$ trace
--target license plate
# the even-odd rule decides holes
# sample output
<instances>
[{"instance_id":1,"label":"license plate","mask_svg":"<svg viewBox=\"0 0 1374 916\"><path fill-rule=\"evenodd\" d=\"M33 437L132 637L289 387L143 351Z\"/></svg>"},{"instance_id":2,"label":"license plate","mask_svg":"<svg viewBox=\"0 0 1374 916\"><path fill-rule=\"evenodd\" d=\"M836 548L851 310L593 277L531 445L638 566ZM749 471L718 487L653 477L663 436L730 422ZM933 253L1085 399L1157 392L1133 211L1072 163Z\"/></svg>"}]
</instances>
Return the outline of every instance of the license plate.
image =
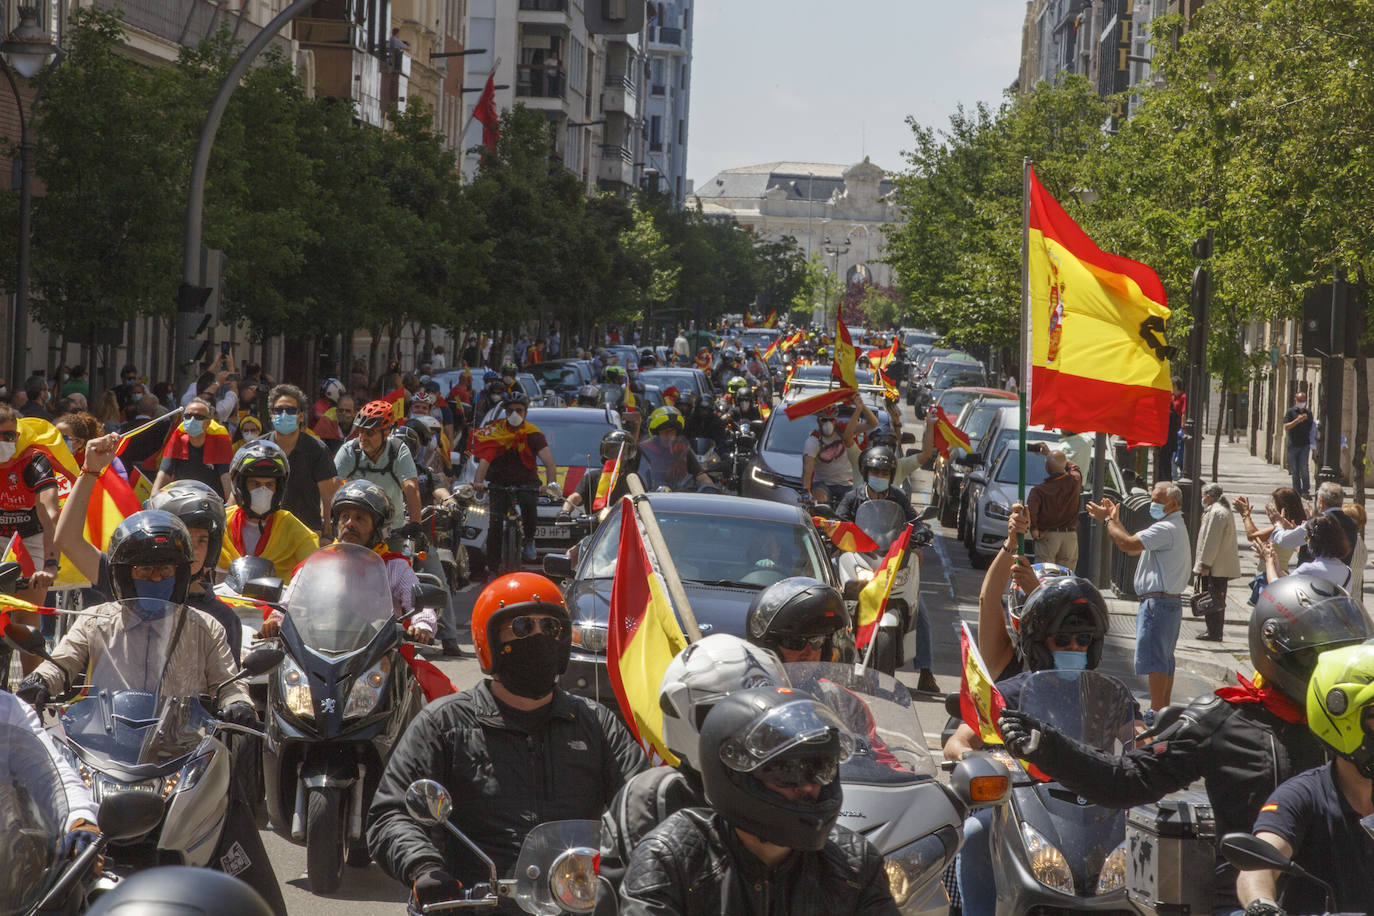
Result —
<instances>
[{"instance_id":1,"label":"license plate","mask_svg":"<svg viewBox=\"0 0 1374 916\"><path fill-rule=\"evenodd\" d=\"M554 526L536 526L536 539L570 539L572 535L572 529L568 527Z\"/></svg>"}]
</instances>

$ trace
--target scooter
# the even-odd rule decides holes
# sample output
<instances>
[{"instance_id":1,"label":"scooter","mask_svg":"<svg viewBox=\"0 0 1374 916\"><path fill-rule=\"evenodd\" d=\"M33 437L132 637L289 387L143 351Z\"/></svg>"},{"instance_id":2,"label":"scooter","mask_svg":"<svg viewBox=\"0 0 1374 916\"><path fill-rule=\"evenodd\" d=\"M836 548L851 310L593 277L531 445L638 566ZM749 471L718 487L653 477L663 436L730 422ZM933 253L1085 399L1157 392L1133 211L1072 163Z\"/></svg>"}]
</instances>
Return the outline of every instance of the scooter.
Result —
<instances>
[{"instance_id":1,"label":"scooter","mask_svg":"<svg viewBox=\"0 0 1374 916\"><path fill-rule=\"evenodd\" d=\"M893 897L902 914L946 914L951 904L941 879L946 866L963 843L963 825L969 803L935 777L937 770L907 688L888 674L851 664L796 662L784 665L792 686L826 703L837 713L854 737L854 751L839 767L844 799L839 823L869 839L884 856Z\"/></svg>"},{"instance_id":2,"label":"scooter","mask_svg":"<svg viewBox=\"0 0 1374 916\"><path fill-rule=\"evenodd\" d=\"M329 893L341 883L345 859L356 867L368 864L363 822L381 773L397 740L424 703L421 691L400 651L406 633L395 615L385 562L374 552L353 544L337 542L310 555L296 575L289 606L285 607L279 636L286 656L276 675L269 679L263 764L267 806L272 825L307 845L307 879L313 893Z\"/></svg>"},{"instance_id":3,"label":"scooter","mask_svg":"<svg viewBox=\"0 0 1374 916\"><path fill-rule=\"evenodd\" d=\"M1268 843L1249 833L1236 832L1225 835L1221 841L1220 848L1227 861L1241 871L1273 870L1300 880L1310 881L1321 887L1326 894L1327 912L1324 916L1358 916L1354 913L1336 912L1335 890L1330 884L1307 871ZM1368 816L1361 821L1367 832L1374 830L1374 824L1368 823L1373 816Z\"/></svg>"},{"instance_id":4,"label":"scooter","mask_svg":"<svg viewBox=\"0 0 1374 916\"><path fill-rule=\"evenodd\" d=\"M543 823L529 832L524 841L514 871L514 878L500 878L494 862L449 820L452 804L448 791L435 780L421 779L410 784L405 797L408 814L417 822L429 828L443 826L488 868L488 882L473 884L460 898L417 906L412 901L407 908L408 916L415 916L457 909L495 910L508 899L525 912L539 916L557 916L564 913L587 914L597 911L597 889L609 888L609 882L598 876L600 824L594 820L572 820Z\"/></svg>"}]
</instances>

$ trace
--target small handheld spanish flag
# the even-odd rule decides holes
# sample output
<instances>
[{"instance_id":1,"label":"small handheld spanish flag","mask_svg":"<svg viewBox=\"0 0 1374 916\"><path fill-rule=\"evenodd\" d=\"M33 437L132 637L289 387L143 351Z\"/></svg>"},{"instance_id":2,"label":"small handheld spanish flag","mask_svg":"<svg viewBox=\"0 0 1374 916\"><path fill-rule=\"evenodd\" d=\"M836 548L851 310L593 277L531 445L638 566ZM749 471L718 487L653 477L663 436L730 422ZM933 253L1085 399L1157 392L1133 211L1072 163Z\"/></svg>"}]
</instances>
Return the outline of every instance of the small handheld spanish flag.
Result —
<instances>
[{"instance_id":1,"label":"small handheld spanish flag","mask_svg":"<svg viewBox=\"0 0 1374 916\"><path fill-rule=\"evenodd\" d=\"M928 421L935 424L933 432L933 444L942 457L949 459L949 450L951 446L959 447L967 451L971 449L971 443L969 437L961 429L957 427L945 411L937 405L932 408L932 415Z\"/></svg>"},{"instance_id":2,"label":"small handheld spanish flag","mask_svg":"<svg viewBox=\"0 0 1374 916\"><path fill-rule=\"evenodd\" d=\"M813 516L813 522L817 528L825 531L836 548L845 552L859 552L870 553L877 550L877 544L854 523L845 521L838 521Z\"/></svg>"},{"instance_id":3,"label":"small handheld spanish flag","mask_svg":"<svg viewBox=\"0 0 1374 916\"><path fill-rule=\"evenodd\" d=\"M592 511L599 512L604 508L610 495L614 490L620 476L621 464L625 445L622 443L614 460L605 462L599 479L596 493L592 505Z\"/></svg>"}]
</instances>

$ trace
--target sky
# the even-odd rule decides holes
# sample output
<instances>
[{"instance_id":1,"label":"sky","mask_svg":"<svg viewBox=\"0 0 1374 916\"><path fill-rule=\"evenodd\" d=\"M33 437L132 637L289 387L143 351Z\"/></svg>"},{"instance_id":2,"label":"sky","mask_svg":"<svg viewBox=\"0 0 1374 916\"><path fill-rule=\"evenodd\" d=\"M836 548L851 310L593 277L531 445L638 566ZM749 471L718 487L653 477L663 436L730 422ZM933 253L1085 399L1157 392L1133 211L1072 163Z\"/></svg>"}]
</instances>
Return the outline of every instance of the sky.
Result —
<instances>
[{"instance_id":1,"label":"sky","mask_svg":"<svg viewBox=\"0 0 1374 916\"><path fill-rule=\"evenodd\" d=\"M996 103L1017 75L1025 0L700 0L693 4L693 59L687 176L701 187L720 170L780 160L853 163L868 155L874 163L892 172L905 168L902 152L911 147L908 115L927 126L944 126L958 104Z\"/></svg>"}]
</instances>

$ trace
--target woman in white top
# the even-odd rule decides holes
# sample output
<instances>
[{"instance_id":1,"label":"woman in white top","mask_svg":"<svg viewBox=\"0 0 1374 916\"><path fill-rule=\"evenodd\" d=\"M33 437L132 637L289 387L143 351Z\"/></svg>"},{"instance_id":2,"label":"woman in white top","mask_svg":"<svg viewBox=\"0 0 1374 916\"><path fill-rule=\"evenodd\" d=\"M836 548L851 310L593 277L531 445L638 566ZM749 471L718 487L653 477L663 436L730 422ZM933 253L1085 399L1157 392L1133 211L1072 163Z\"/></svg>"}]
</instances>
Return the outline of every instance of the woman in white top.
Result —
<instances>
[{"instance_id":1,"label":"woman in white top","mask_svg":"<svg viewBox=\"0 0 1374 916\"><path fill-rule=\"evenodd\" d=\"M1348 592L1352 586L1352 573L1350 568L1343 560L1350 548L1340 524L1331 516L1320 515L1307 522L1308 533L1307 545L1313 559L1299 565L1292 573L1312 575L1328 580ZM1258 547L1265 560L1268 577L1271 583L1281 576L1272 544L1261 541Z\"/></svg>"}]
</instances>

